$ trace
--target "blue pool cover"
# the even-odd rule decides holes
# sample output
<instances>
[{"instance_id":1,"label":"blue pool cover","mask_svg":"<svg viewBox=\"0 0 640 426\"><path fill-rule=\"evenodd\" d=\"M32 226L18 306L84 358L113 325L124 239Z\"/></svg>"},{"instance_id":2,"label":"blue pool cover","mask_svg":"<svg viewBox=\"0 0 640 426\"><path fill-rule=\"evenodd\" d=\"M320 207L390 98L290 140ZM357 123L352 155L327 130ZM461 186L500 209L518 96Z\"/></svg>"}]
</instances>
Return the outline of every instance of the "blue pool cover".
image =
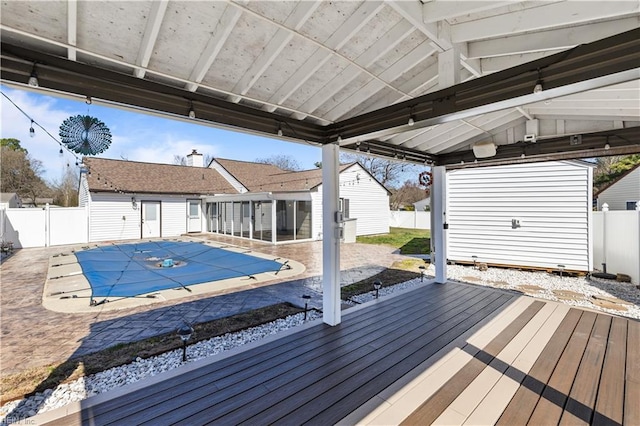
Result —
<instances>
[{"instance_id":1,"label":"blue pool cover","mask_svg":"<svg viewBox=\"0 0 640 426\"><path fill-rule=\"evenodd\" d=\"M185 287L190 285L252 275L267 272L277 272L283 267L282 263L220 248L212 247L202 243L171 241L150 242L107 246L81 251L75 253L83 272L90 284L92 291L92 297L133 297L162 290ZM172 267L162 266L173 263Z\"/></svg>"}]
</instances>

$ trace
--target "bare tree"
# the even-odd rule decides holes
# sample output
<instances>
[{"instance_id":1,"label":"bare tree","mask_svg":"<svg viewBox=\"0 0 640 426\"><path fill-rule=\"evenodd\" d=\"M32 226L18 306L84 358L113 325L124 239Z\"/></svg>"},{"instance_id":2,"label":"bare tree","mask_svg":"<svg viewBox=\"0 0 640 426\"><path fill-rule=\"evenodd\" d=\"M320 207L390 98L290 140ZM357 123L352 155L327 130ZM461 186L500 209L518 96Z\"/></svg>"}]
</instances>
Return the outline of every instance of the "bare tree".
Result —
<instances>
[{"instance_id":1,"label":"bare tree","mask_svg":"<svg viewBox=\"0 0 640 426\"><path fill-rule=\"evenodd\" d=\"M74 207L78 206L79 173L73 168L67 166L67 168L59 180L52 182L53 188L53 192L54 204L65 207Z\"/></svg>"},{"instance_id":2,"label":"bare tree","mask_svg":"<svg viewBox=\"0 0 640 426\"><path fill-rule=\"evenodd\" d=\"M425 198L426 198L425 192L416 181L407 180L402 186L393 192L390 198L390 206L392 210L397 210L404 207L406 209L413 210L413 206L412 204Z\"/></svg>"},{"instance_id":3,"label":"bare tree","mask_svg":"<svg viewBox=\"0 0 640 426\"><path fill-rule=\"evenodd\" d=\"M291 156L282 154L277 154L269 157L256 159L255 162L265 164L270 164L275 166L283 170L293 171L297 171L302 169L300 165L296 159Z\"/></svg>"},{"instance_id":4,"label":"bare tree","mask_svg":"<svg viewBox=\"0 0 640 426\"><path fill-rule=\"evenodd\" d=\"M417 185L417 178L420 168L419 166L395 160L387 159L360 154L342 153L340 157L341 163L347 163L357 161L387 188L397 187L405 173L411 173L415 172Z\"/></svg>"}]
</instances>

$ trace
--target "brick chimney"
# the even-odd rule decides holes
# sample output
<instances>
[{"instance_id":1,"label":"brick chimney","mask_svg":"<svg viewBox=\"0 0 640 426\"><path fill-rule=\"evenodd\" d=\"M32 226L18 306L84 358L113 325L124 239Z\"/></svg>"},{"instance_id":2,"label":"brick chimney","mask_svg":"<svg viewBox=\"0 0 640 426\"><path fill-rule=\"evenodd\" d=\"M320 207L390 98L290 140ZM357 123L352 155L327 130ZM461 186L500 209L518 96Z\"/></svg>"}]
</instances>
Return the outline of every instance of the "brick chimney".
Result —
<instances>
[{"instance_id":1,"label":"brick chimney","mask_svg":"<svg viewBox=\"0 0 640 426\"><path fill-rule=\"evenodd\" d=\"M187 166L198 167L204 167L203 160L203 155L198 153L196 149L193 149L191 153L186 156L186 158Z\"/></svg>"}]
</instances>

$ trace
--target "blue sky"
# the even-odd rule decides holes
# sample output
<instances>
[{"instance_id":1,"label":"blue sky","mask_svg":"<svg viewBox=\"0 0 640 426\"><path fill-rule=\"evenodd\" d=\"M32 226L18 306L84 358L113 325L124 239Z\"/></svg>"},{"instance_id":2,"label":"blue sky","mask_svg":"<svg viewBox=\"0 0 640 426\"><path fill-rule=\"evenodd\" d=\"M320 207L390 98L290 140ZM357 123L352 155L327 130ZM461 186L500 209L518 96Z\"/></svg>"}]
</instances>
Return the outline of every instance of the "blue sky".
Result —
<instances>
[{"instance_id":1,"label":"blue sky","mask_svg":"<svg viewBox=\"0 0 640 426\"><path fill-rule=\"evenodd\" d=\"M320 147L261 137L168 118L101 105L97 101L88 106L82 99L75 100L64 97L47 95L39 92L16 89L1 84L2 92L57 139L60 124L68 117L78 115L90 115L99 119L110 129L112 136L112 146L97 157L172 164L174 155L186 155L194 149L201 153L223 158L250 161L278 154L293 156L304 170L314 168L314 163L322 160ZM75 157L65 150L63 155L59 155L60 145L35 125L36 134L32 139L29 135L30 121L2 95L0 137L19 139L23 147L27 149L33 158L42 161L45 169L44 178L50 181L59 180L67 166L75 168Z\"/></svg>"}]
</instances>

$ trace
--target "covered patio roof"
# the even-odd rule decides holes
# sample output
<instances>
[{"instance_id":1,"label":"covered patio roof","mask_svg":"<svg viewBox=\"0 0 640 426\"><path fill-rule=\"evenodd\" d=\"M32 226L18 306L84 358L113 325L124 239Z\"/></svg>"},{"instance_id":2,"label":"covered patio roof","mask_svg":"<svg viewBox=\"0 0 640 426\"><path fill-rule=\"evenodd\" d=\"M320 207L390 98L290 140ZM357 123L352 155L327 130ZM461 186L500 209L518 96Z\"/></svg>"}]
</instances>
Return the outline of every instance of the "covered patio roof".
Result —
<instances>
[{"instance_id":1,"label":"covered patio roof","mask_svg":"<svg viewBox=\"0 0 640 426\"><path fill-rule=\"evenodd\" d=\"M187 2L165 0L126 2L100 1L13 1L2 4L2 82L26 87L30 75L35 71L41 89L90 97L96 102L113 103L189 120L189 110L194 110L197 122L310 144L338 143L342 148L411 161L442 165L473 161L472 146L479 142L498 145L496 157L479 161L536 161L557 158L579 158L640 152L640 7L637 1L609 1L606 6L589 1L513 2L509 1L453 2L427 1L308 1L294 2L228 1Z\"/></svg>"}]
</instances>

